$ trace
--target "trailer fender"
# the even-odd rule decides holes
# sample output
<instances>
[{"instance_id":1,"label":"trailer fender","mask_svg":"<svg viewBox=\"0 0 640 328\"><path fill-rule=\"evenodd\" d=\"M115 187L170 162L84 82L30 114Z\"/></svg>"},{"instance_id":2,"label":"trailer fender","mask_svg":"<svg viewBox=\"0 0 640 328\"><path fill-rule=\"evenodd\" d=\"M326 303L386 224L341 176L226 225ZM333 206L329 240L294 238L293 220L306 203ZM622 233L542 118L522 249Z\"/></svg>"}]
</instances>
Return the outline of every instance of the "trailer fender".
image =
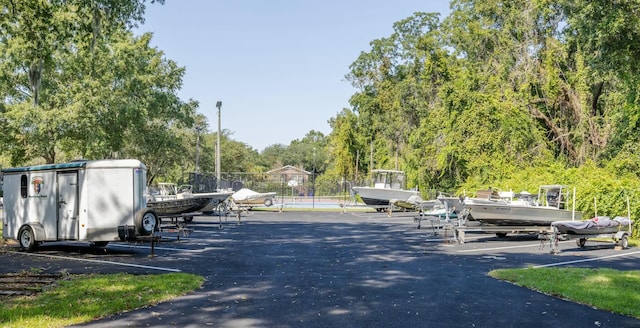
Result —
<instances>
[{"instance_id":1,"label":"trailer fender","mask_svg":"<svg viewBox=\"0 0 640 328\"><path fill-rule=\"evenodd\" d=\"M41 223L39 222L29 222L24 224L21 228L25 226L30 226L33 231L34 236L36 241L42 241L46 239L46 235L45 230Z\"/></svg>"},{"instance_id":2,"label":"trailer fender","mask_svg":"<svg viewBox=\"0 0 640 328\"><path fill-rule=\"evenodd\" d=\"M626 236L628 237L629 236L629 232L627 231L618 231L615 236L615 239L618 240L619 240Z\"/></svg>"},{"instance_id":3,"label":"trailer fender","mask_svg":"<svg viewBox=\"0 0 640 328\"><path fill-rule=\"evenodd\" d=\"M621 247L623 249L627 249L629 245L628 239L629 235L630 235L628 231L618 231L615 236L615 240L617 241L617 245Z\"/></svg>"}]
</instances>

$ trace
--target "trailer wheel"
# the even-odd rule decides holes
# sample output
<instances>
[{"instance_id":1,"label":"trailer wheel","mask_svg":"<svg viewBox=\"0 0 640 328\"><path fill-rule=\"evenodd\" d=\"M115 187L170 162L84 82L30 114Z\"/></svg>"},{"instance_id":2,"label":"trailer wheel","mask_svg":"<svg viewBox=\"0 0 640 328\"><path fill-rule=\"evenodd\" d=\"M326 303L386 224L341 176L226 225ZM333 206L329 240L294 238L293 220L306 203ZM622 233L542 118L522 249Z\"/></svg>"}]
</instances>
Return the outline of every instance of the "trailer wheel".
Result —
<instances>
[{"instance_id":1,"label":"trailer wheel","mask_svg":"<svg viewBox=\"0 0 640 328\"><path fill-rule=\"evenodd\" d=\"M95 242L91 242L90 245L92 247L104 247L108 245L109 241L93 241Z\"/></svg>"},{"instance_id":2,"label":"trailer wheel","mask_svg":"<svg viewBox=\"0 0 640 328\"><path fill-rule=\"evenodd\" d=\"M268 207L273 205L273 203L272 199L268 198L267 197L264 201L264 205Z\"/></svg>"},{"instance_id":3,"label":"trailer wheel","mask_svg":"<svg viewBox=\"0 0 640 328\"><path fill-rule=\"evenodd\" d=\"M586 238L579 238L581 239L577 239L576 242L577 246L582 247L584 247L586 243Z\"/></svg>"},{"instance_id":4,"label":"trailer wheel","mask_svg":"<svg viewBox=\"0 0 640 328\"><path fill-rule=\"evenodd\" d=\"M628 247L628 239L626 235L619 240L619 244L622 248L623 249L627 249Z\"/></svg>"},{"instance_id":5,"label":"trailer wheel","mask_svg":"<svg viewBox=\"0 0 640 328\"><path fill-rule=\"evenodd\" d=\"M30 226L26 225L22 227L21 227L18 233L18 237L21 248L29 252L33 251L36 247L38 245L35 239L35 235L32 228Z\"/></svg>"},{"instance_id":6,"label":"trailer wheel","mask_svg":"<svg viewBox=\"0 0 640 328\"><path fill-rule=\"evenodd\" d=\"M137 231L139 235L149 235L153 233L157 226L158 218L156 213L152 208L147 208L140 211L136 216L135 224Z\"/></svg>"},{"instance_id":7,"label":"trailer wheel","mask_svg":"<svg viewBox=\"0 0 640 328\"><path fill-rule=\"evenodd\" d=\"M187 223L191 223L193 221L194 217L192 216L184 216L183 219L184 222Z\"/></svg>"}]
</instances>

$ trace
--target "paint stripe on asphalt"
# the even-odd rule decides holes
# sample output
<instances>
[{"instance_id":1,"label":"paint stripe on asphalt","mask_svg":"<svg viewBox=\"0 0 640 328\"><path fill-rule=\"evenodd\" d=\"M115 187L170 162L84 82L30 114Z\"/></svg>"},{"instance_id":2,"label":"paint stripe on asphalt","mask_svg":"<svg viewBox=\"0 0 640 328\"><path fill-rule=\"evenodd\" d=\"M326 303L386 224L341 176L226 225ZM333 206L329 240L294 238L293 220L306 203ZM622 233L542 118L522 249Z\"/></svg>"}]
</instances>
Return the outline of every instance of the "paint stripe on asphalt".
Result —
<instances>
[{"instance_id":1,"label":"paint stripe on asphalt","mask_svg":"<svg viewBox=\"0 0 640 328\"><path fill-rule=\"evenodd\" d=\"M540 243L536 244L521 245L515 246L506 246L502 247L486 248L474 249L462 250L456 251L459 253L478 252L495 250L499 250L517 248L523 248L540 247Z\"/></svg>"},{"instance_id":2,"label":"paint stripe on asphalt","mask_svg":"<svg viewBox=\"0 0 640 328\"><path fill-rule=\"evenodd\" d=\"M13 252L9 252L11 253L25 255L42 257L58 259L69 260L98 263L103 264L110 264L122 266L132 267L139 268L156 270L174 272L181 272L181 270L177 269L157 267L141 265L124 263L110 261L106 261L89 259L83 259L70 257L66 257L53 255L37 254L33 253Z\"/></svg>"},{"instance_id":3,"label":"paint stripe on asphalt","mask_svg":"<svg viewBox=\"0 0 640 328\"><path fill-rule=\"evenodd\" d=\"M161 247L155 246L154 249L157 250L175 251L196 252L201 252L202 250L185 249ZM118 244L110 244L109 247L133 248L150 249L152 248L149 246L144 246L138 245L134 246Z\"/></svg>"},{"instance_id":4,"label":"paint stripe on asphalt","mask_svg":"<svg viewBox=\"0 0 640 328\"><path fill-rule=\"evenodd\" d=\"M561 262L554 263L542 265L533 266L532 268L540 268L558 266L571 264L587 262L596 261L609 258L612 258L628 256L640 253L640 251L634 251L636 252L625 253L612 255L586 259L577 260Z\"/></svg>"}]
</instances>

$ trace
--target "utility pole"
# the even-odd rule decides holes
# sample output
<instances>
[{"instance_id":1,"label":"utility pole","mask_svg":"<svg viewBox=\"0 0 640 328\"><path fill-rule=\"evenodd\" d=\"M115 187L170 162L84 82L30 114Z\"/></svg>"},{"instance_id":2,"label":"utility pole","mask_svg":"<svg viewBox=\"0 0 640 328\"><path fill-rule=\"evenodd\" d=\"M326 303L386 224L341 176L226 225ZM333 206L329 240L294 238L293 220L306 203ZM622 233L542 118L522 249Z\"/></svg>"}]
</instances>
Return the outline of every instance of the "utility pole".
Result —
<instances>
[{"instance_id":1,"label":"utility pole","mask_svg":"<svg viewBox=\"0 0 640 328\"><path fill-rule=\"evenodd\" d=\"M216 189L220 190L221 188L221 171L220 173L221 167L220 149L221 129L221 109L222 103L221 101L217 101L216 106L218 110L217 115L218 113L218 130L217 134L216 157L216 183L218 188Z\"/></svg>"},{"instance_id":2,"label":"utility pole","mask_svg":"<svg viewBox=\"0 0 640 328\"><path fill-rule=\"evenodd\" d=\"M200 142L200 135L202 128L203 127L197 126L196 129L197 138L196 145L196 152L195 167L195 171L197 175L199 172L199 162Z\"/></svg>"}]
</instances>

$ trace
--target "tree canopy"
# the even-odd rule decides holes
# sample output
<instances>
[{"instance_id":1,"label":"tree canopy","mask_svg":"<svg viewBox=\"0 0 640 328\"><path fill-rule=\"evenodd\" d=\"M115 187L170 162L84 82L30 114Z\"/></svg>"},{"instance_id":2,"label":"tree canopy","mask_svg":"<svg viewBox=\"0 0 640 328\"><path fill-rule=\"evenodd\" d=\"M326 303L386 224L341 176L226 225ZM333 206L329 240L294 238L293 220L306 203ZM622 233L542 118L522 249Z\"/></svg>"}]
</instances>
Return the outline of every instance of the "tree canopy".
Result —
<instances>
[{"instance_id":1,"label":"tree canopy","mask_svg":"<svg viewBox=\"0 0 640 328\"><path fill-rule=\"evenodd\" d=\"M347 77L358 91L350 100L351 109L346 109L331 121L333 133L329 136L335 171L355 178L355 173L382 167L407 170L412 185L454 190L470 179L486 184L508 177L518 170L558 162L568 168L591 162L603 165L617 157L637 157L638 128L637 71L631 59L639 55L640 30L637 17L628 13L640 10L639 1L556 1L540 0L527 2L456 0L451 2L451 14L441 20L437 13L417 13L396 23L392 36L371 41L371 50L362 53L351 66Z\"/></svg>"},{"instance_id":2,"label":"tree canopy","mask_svg":"<svg viewBox=\"0 0 640 328\"><path fill-rule=\"evenodd\" d=\"M625 190L609 197L611 209L623 194L634 196L640 186L640 73L634 59L640 58L640 0L605 1L563 0L504 1L452 0L447 18L435 13L418 12L395 23L391 35L372 40L369 48L356 57L345 76L356 89L347 106L329 121L332 131L328 136L313 130L288 145L275 144L259 153L244 143L232 139L233 131L222 131L222 172L264 172L279 166L292 165L317 173L357 182L375 168L399 169L408 172L408 187L456 192L500 185L508 188L535 190L542 183L569 183L582 186L590 197L600 191ZM197 113L198 101L178 98L185 70L150 44L153 34L133 35L132 27L143 21L146 5L165 1L81 0L0 0L0 125L0 163L14 165L60 162L75 159L138 158L148 166L151 182L157 177L177 179L192 171L213 172L216 133L209 132L205 117ZM587 202L579 204L584 209L591 209Z\"/></svg>"}]
</instances>

